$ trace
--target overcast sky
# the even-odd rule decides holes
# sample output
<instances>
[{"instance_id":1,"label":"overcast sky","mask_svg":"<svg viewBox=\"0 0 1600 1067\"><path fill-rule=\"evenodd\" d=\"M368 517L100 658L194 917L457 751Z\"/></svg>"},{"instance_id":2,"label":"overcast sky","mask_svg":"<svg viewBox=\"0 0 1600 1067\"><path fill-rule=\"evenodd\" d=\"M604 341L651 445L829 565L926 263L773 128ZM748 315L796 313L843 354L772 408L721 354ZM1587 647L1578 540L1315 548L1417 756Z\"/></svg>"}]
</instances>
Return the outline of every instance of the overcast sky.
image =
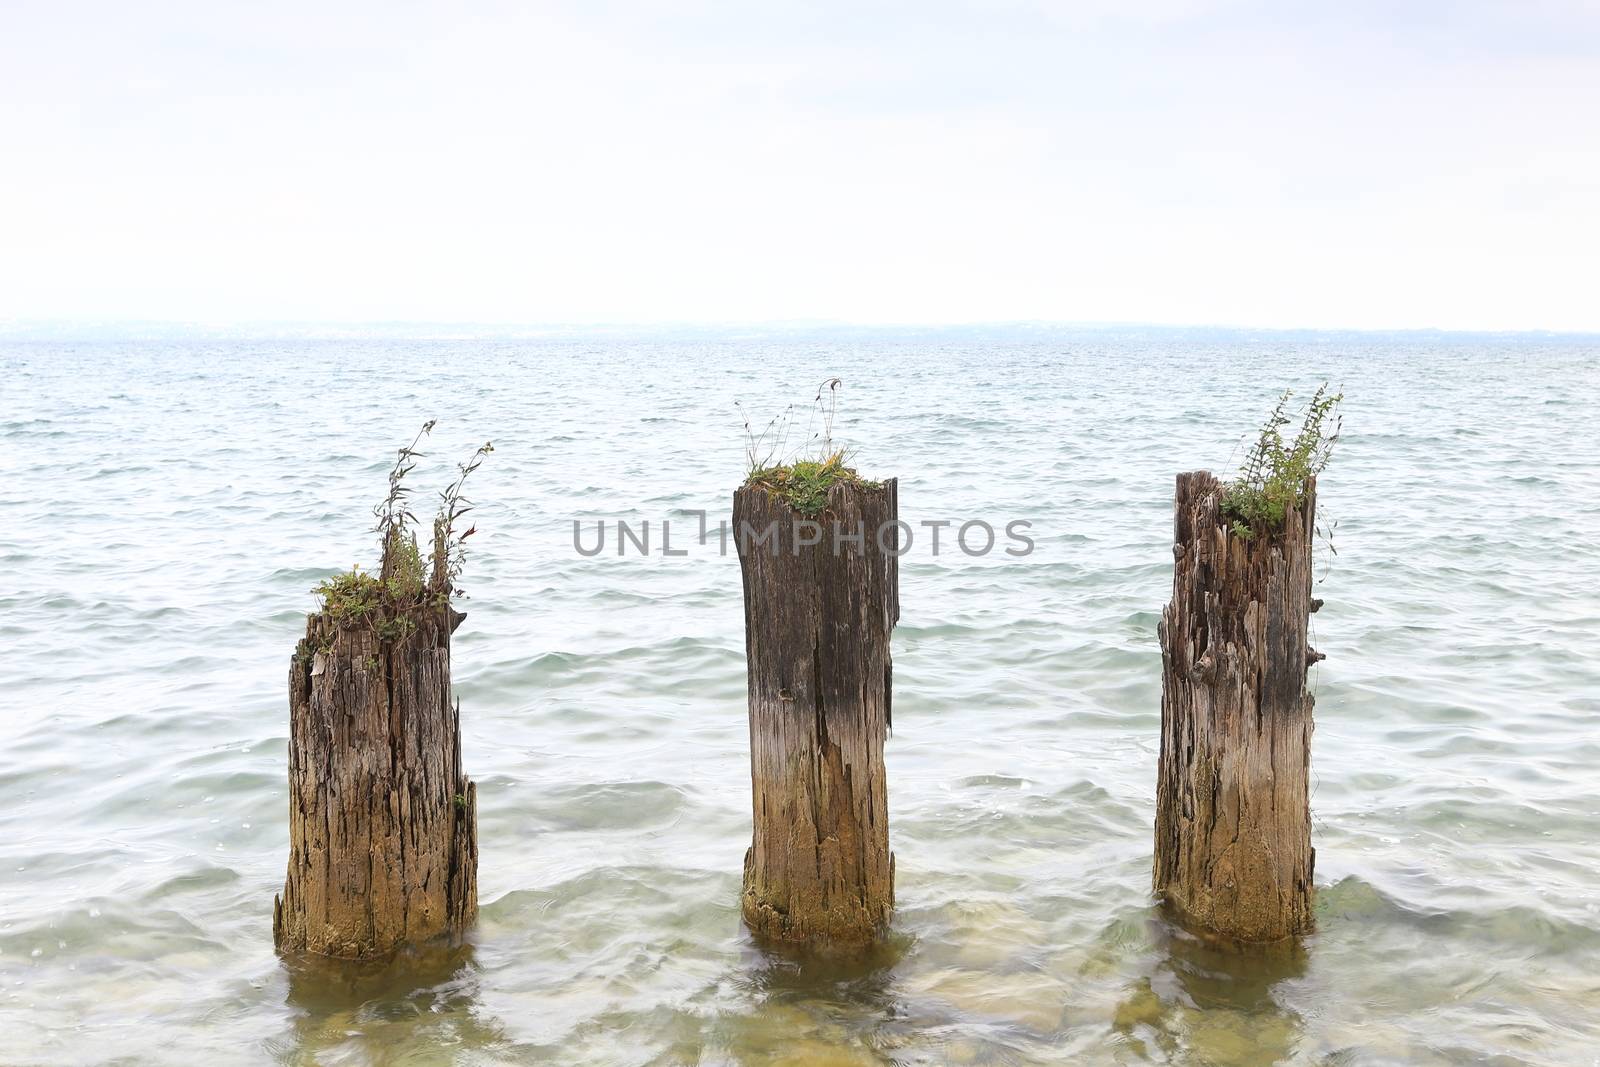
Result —
<instances>
[{"instance_id":1,"label":"overcast sky","mask_svg":"<svg viewBox=\"0 0 1600 1067\"><path fill-rule=\"evenodd\" d=\"M1416 3L1091 0L1085 3L702 3L95 3L3 1L0 32L0 318L247 321L686 322L821 319L875 324L1034 320L1314 327L1597 330L1600 322L1600 4L1575 0Z\"/></svg>"}]
</instances>

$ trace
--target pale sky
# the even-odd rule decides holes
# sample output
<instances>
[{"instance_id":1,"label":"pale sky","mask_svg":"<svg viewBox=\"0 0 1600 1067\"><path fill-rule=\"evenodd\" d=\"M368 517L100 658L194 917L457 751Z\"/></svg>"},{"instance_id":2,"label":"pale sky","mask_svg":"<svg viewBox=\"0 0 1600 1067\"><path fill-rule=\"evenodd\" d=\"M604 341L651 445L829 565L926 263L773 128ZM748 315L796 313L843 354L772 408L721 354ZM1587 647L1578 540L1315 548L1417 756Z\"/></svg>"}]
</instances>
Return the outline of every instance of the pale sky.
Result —
<instances>
[{"instance_id":1,"label":"pale sky","mask_svg":"<svg viewBox=\"0 0 1600 1067\"><path fill-rule=\"evenodd\" d=\"M1600 4L1575 0L1428 3L1091 0L1087 2L727 3L92 3L0 1L0 319L539 323L817 320L925 324L1029 320L1309 327L1600 330Z\"/></svg>"}]
</instances>

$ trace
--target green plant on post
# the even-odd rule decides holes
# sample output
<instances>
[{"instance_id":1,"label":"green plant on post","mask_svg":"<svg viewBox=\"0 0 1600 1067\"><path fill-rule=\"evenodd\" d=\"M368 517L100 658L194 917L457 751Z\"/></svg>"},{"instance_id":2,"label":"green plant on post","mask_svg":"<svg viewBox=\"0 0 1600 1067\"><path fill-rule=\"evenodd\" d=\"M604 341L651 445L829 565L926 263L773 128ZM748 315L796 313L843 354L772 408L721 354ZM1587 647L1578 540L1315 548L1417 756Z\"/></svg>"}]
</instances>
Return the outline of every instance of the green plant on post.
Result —
<instances>
[{"instance_id":1,"label":"green plant on post","mask_svg":"<svg viewBox=\"0 0 1600 1067\"><path fill-rule=\"evenodd\" d=\"M493 452L492 442L487 442L476 450L467 462L458 464L456 478L441 494L441 503L433 523L433 550L431 560L431 591L445 603L452 595L466 597L457 585L466 560L464 542L476 532L475 524L463 532L456 532L456 523L475 508L475 504L463 495L465 481L480 466L487 455ZM419 559L417 565L420 571L421 564Z\"/></svg>"},{"instance_id":2,"label":"green plant on post","mask_svg":"<svg viewBox=\"0 0 1600 1067\"><path fill-rule=\"evenodd\" d=\"M467 463L458 464L458 476L441 495L441 505L433 523L433 552L426 566L414 531L417 521L408 504L410 489L404 481L424 455L416 448L436 423L430 419L410 444L401 448L388 476L389 488L386 498L372 510L377 521L372 531L379 536L380 562L376 575L357 567L324 580L313 589L323 608L339 625L368 627L386 642L404 641L416 629L408 611L429 604L444 606L459 592L455 586L464 562L464 541L476 532L475 527L458 533L455 523L474 507L463 495L464 481L493 449L491 442L480 446Z\"/></svg>"},{"instance_id":3,"label":"green plant on post","mask_svg":"<svg viewBox=\"0 0 1600 1067\"><path fill-rule=\"evenodd\" d=\"M843 482L876 489L879 484L862 478L850 463L851 453L833 444L833 430L841 379L833 377L821 382L811 410L811 425L821 416L821 427L812 433L809 425L807 441L795 458L785 460L784 451L788 434L791 409L771 420L759 434L753 432L747 417L744 424L746 439L746 485L759 487L784 500L800 514L817 516L826 508L829 489L835 484Z\"/></svg>"},{"instance_id":4,"label":"green plant on post","mask_svg":"<svg viewBox=\"0 0 1600 1067\"><path fill-rule=\"evenodd\" d=\"M1238 477L1225 487L1221 508L1233 534L1243 538L1269 535L1281 526L1289 509L1301 505L1309 480L1324 469L1340 436L1342 418L1337 412L1343 393L1330 393L1327 383L1321 384L1301 414L1300 425L1292 440L1285 440L1283 429L1295 421L1286 411L1293 394L1287 389L1278 401L1249 452Z\"/></svg>"}]
</instances>

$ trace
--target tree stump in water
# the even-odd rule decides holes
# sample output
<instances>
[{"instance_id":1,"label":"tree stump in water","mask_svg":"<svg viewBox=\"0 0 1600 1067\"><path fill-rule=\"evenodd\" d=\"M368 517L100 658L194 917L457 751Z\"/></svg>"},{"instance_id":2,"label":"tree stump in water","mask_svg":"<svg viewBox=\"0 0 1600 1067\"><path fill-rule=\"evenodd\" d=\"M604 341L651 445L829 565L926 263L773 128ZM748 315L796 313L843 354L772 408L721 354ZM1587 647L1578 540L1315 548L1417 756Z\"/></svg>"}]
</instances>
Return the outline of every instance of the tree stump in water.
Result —
<instances>
[{"instance_id":1,"label":"tree stump in water","mask_svg":"<svg viewBox=\"0 0 1600 1067\"><path fill-rule=\"evenodd\" d=\"M752 933L766 941L822 949L866 946L881 937L892 914L894 867L888 839L884 746L891 715L890 632L898 619L896 483L892 478L876 488L842 481L830 487L825 513L811 520L763 488L744 486L734 496L733 522L743 578L755 833L744 863L742 914Z\"/></svg>"},{"instance_id":2,"label":"tree stump in water","mask_svg":"<svg viewBox=\"0 0 1600 1067\"><path fill-rule=\"evenodd\" d=\"M441 605L416 607L391 620L400 635L382 639L374 627L341 625L325 612L309 616L305 638L298 643L290 665L290 854L284 894L274 902L274 939L279 950L353 959L381 957L401 946L461 932L477 916L475 786L462 774L458 705L451 696L450 637L464 615Z\"/></svg>"},{"instance_id":3,"label":"tree stump in water","mask_svg":"<svg viewBox=\"0 0 1600 1067\"><path fill-rule=\"evenodd\" d=\"M1187 924L1238 941L1274 941L1311 929L1314 853L1310 843L1309 766L1313 700L1305 685L1308 665L1322 656L1308 647L1309 614L1321 604L1311 599L1315 480L1309 481L1302 505L1289 510L1281 529L1240 537L1221 513L1222 484L1204 471L1179 474L1176 487L1173 597L1159 625L1163 657L1162 729L1155 832L1154 891Z\"/></svg>"}]
</instances>

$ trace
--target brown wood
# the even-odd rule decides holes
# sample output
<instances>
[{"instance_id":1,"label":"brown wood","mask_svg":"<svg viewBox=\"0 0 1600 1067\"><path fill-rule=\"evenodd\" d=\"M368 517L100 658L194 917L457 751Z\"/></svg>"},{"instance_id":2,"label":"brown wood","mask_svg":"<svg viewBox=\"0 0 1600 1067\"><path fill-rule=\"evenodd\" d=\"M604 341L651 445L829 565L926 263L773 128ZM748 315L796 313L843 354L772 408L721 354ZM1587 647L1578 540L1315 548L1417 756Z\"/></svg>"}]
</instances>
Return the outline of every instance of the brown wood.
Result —
<instances>
[{"instance_id":1,"label":"brown wood","mask_svg":"<svg viewBox=\"0 0 1600 1067\"><path fill-rule=\"evenodd\" d=\"M1154 890L1186 924L1240 941L1273 941L1311 929L1314 855L1310 841L1309 766L1313 700L1305 685L1308 664L1321 656L1308 648L1315 496L1314 478L1300 507L1289 512L1281 530L1238 537L1220 514L1223 486L1207 471L1179 474L1176 491L1173 595L1159 626L1163 657L1162 736L1157 790Z\"/></svg>"},{"instance_id":2,"label":"brown wood","mask_svg":"<svg viewBox=\"0 0 1600 1067\"><path fill-rule=\"evenodd\" d=\"M289 807L291 848L284 892L274 903L274 940L281 951L360 959L384 956L401 946L460 932L476 918L476 787L462 774L458 705L451 697L449 636L464 616L445 605L407 610L415 629L407 635L384 641L368 626L340 626L327 614L309 615L305 638L298 643L290 665Z\"/></svg>"},{"instance_id":3,"label":"brown wood","mask_svg":"<svg viewBox=\"0 0 1600 1067\"><path fill-rule=\"evenodd\" d=\"M830 488L820 545L797 545L796 522L807 519L764 489L745 487L735 493L733 516L744 587L754 821L753 842L745 857L742 912L753 934L765 940L824 949L869 944L882 935L892 914L894 865L888 839L884 746L891 715L890 633L898 618L897 562L893 527L878 542L877 531L897 518L897 485L892 478L877 488L841 483ZM863 530L863 544L834 543L835 520L844 536ZM757 545L747 531L759 535L771 525L775 540Z\"/></svg>"}]
</instances>

